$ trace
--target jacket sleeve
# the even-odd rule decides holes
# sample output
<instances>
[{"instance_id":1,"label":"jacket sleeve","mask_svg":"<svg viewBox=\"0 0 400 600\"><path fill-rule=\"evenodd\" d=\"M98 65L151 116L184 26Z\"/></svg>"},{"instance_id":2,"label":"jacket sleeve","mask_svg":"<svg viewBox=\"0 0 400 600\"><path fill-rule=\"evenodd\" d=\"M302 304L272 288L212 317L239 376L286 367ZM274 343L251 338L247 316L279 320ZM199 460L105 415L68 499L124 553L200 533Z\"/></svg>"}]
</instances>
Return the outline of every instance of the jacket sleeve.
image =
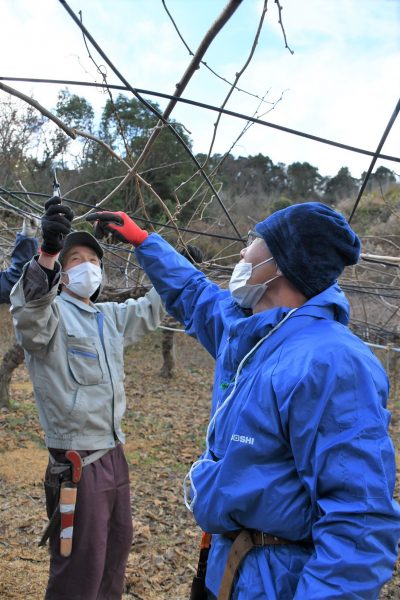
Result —
<instances>
[{"instance_id":1,"label":"jacket sleeve","mask_svg":"<svg viewBox=\"0 0 400 600\"><path fill-rule=\"evenodd\" d=\"M165 310L162 304L161 299L153 287L148 293L137 299L129 299L123 303L100 303L96 305L99 309L106 313L110 310L113 312L113 318L118 331L123 337L125 346L135 343L148 333L155 330L159 326L162 319L165 314Z\"/></svg>"},{"instance_id":2,"label":"jacket sleeve","mask_svg":"<svg viewBox=\"0 0 400 600\"><path fill-rule=\"evenodd\" d=\"M310 365L308 371L295 387L289 399L289 436L298 472L310 496L315 518L312 533L315 551L304 569L294 596L295 600L314 600L339 598L354 600L378 598L381 587L391 577L397 554L397 545L400 534L400 511L393 499L395 480L395 466L394 451L387 429L390 415L384 406L388 391L386 375L373 359L369 362L356 354L337 350Z\"/></svg>"},{"instance_id":3,"label":"jacket sleeve","mask_svg":"<svg viewBox=\"0 0 400 600\"><path fill-rule=\"evenodd\" d=\"M135 251L139 262L152 282L160 296L169 314L183 324L187 333L196 337L215 358L223 330L223 324L219 307L220 301L226 299L229 293L207 279L205 275L195 267L162 238L156 234L151 234Z\"/></svg>"},{"instance_id":4,"label":"jacket sleeve","mask_svg":"<svg viewBox=\"0 0 400 600\"><path fill-rule=\"evenodd\" d=\"M12 288L21 276L23 267L32 257L37 252L38 244L37 239L35 238L23 236L21 233L17 233L15 245L11 257L11 265L5 270L0 272L0 303L6 303L10 302L10 293Z\"/></svg>"},{"instance_id":5,"label":"jacket sleeve","mask_svg":"<svg viewBox=\"0 0 400 600\"><path fill-rule=\"evenodd\" d=\"M23 274L12 290L10 297L13 320L17 340L27 352L38 352L46 350L57 328L59 322L58 309L53 301L56 297L61 273L56 274L50 291L46 274L40 267L34 257L23 269Z\"/></svg>"}]
</instances>

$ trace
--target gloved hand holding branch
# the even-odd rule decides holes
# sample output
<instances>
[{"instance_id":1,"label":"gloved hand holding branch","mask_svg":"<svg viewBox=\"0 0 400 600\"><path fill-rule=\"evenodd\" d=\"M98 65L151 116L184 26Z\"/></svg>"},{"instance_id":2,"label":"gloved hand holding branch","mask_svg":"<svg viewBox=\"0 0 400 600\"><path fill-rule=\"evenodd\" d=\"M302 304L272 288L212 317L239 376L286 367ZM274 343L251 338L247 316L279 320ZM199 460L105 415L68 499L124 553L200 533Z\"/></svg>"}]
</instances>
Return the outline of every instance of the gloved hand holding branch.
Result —
<instances>
[{"instance_id":1,"label":"gloved hand holding branch","mask_svg":"<svg viewBox=\"0 0 400 600\"><path fill-rule=\"evenodd\" d=\"M90 214L86 218L87 221L94 223L94 234L97 239L105 238L108 234L112 234L113 239L138 246L148 237L148 232L142 229L123 211L112 212L108 211L103 211Z\"/></svg>"}]
</instances>

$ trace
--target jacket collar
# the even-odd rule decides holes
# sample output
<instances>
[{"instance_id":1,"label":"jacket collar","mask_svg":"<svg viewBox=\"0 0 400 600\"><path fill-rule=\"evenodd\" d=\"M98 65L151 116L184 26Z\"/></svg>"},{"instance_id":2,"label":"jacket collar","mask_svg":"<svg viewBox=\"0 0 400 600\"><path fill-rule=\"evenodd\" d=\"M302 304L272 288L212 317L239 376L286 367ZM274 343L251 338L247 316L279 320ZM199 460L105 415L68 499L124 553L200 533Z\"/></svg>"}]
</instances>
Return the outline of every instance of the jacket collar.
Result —
<instances>
[{"instance_id":1,"label":"jacket collar","mask_svg":"<svg viewBox=\"0 0 400 600\"><path fill-rule=\"evenodd\" d=\"M230 295L222 309L225 314L228 327L228 339L229 343L224 353L224 363L232 369L258 341L269 333L292 309L288 307L278 307L246 317L243 312L234 301ZM344 294L338 285L334 284L316 296L310 299L295 311L289 320L304 316L326 319L337 321L344 325L348 325L349 317L349 304Z\"/></svg>"},{"instance_id":2,"label":"jacket collar","mask_svg":"<svg viewBox=\"0 0 400 600\"><path fill-rule=\"evenodd\" d=\"M345 295L338 284L336 283L321 292L321 293L309 299L299 310L299 314L315 316L322 318L330 318L344 325L348 325L350 316L350 305Z\"/></svg>"},{"instance_id":3,"label":"jacket collar","mask_svg":"<svg viewBox=\"0 0 400 600\"><path fill-rule=\"evenodd\" d=\"M59 298L63 301L70 303L76 306L81 310L91 313L95 313L98 312L94 304L91 302L87 304L76 298L75 298L63 290L59 295Z\"/></svg>"}]
</instances>

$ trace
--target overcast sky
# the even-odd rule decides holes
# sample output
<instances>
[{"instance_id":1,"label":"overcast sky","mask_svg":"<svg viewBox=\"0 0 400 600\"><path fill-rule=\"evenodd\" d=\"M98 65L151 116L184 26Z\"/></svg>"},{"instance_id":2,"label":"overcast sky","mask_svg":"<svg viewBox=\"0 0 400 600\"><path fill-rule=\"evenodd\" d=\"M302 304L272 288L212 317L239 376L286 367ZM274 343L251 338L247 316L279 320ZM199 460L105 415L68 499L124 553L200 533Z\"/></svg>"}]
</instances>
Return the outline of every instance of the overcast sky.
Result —
<instances>
[{"instance_id":1,"label":"overcast sky","mask_svg":"<svg viewBox=\"0 0 400 600\"><path fill-rule=\"evenodd\" d=\"M374 151L400 97L400 0L280 0L285 31L292 54L285 47L275 2L269 0L265 22L253 60L238 84L241 89L273 103L282 98L273 111L263 116L266 121ZM84 23L92 35L132 86L171 94L190 61L188 52L176 32L160 0L69 0L69 6L77 13L82 10ZM100 81L84 45L80 31L58 0L1 0L0 76L48 78ZM254 124L239 141L231 153L244 156L261 153L269 156L276 163L308 162L317 167L322 175L334 176L342 166L348 166L354 177L359 177L369 166L371 158L310 141ZM215 71L231 82L247 60L255 35L263 3L259 0L244 0L206 54L205 61ZM188 46L195 51L205 34L228 0L164 0ZM196 107L180 105L171 115L189 130L195 152L207 152L211 141L216 114ZM188 98L220 106L230 87L202 66L196 73L183 95ZM223 116L213 151L222 153L228 150L244 126L244 122ZM252 115L270 110L272 104L259 105L259 100L250 94L235 92L227 104L228 109ZM9 83L24 93L32 94L49 109L55 106L58 88L52 85ZM107 98L103 92L70 86L70 91L85 96L99 113ZM400 156L400 116L383 149L384 154ZM376 163L400 173L400 163L381 162ZM120 83L111 72L108 83ZM157 100L162 108L166 101Z\"/></svg>"}]
</instances>

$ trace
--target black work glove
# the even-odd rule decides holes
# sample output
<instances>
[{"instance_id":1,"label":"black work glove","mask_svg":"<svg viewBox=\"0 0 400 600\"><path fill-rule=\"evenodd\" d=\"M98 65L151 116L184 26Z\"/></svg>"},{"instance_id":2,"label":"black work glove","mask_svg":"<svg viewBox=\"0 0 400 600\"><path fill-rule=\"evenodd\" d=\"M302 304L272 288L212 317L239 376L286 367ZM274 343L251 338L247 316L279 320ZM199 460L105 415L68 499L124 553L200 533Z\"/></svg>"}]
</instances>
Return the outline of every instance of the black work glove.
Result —
<instances>
[{"instance_id":1,"label":"black work glove","mask_svg":"<svg viewBox=\"0 0 400 600\"><path fill-rule=\"evenodd\" d=\"M186 244L186 248L183 248L179 253L183 256L193 264L202 262L204 256L202 250L196 246L190 244Z\"/></svg>"},{"instance_id":2,"label":"black work glove","mask_svg":"<svg viewBox=\"0 0 400 600\"><path fill-rule=\"evenodd\" d=\"M64 238L71 230L71 223L75 213L67 206L62 204L60 197L54 196L44 204L45 212L41 220L42 235L43 241L41 247L41 251L50 255L56 255L61 251L64 242Z\"/></svg>"}]
</instances>

